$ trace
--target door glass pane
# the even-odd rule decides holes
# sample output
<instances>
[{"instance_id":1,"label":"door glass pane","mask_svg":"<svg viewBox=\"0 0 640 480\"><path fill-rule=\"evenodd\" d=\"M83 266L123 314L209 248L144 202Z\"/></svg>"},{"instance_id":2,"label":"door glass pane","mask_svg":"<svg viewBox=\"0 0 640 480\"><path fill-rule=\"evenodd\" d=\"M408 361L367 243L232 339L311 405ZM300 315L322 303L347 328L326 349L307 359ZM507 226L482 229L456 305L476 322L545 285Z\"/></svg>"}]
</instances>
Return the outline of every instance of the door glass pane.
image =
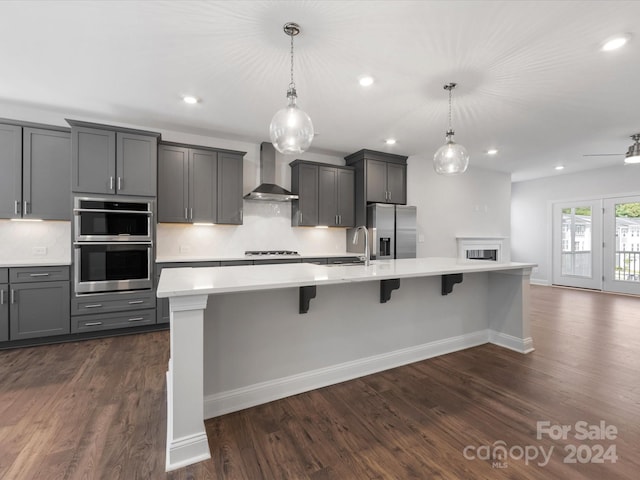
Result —
<instances>
[{"instance_id":1,"label":"door glass pane","mask_svg":"<svg viewBox=\"0 0 640 480\"><path fill-rule=\"evenodd\" d=\"M574 207L562 209L562 233L561 238L562 266L562 275L568 275L584 277L592 277L592 254L591 256L592 232L591 228L592 220L592 213L590 205L582 207Z\"/></svg>"},{"instance_id":2,"label":"door glass pane","mask_svg":"<svg viewBox=\"0 0 640 480\"><path fill-rule=\"evenodd\" d=\"M621 203L615 205L615 239L616 243L614 263L614 276L615 280L632 282L640 282L640 203L635 202L633 203Z\"/></svg>"}]
</instances>

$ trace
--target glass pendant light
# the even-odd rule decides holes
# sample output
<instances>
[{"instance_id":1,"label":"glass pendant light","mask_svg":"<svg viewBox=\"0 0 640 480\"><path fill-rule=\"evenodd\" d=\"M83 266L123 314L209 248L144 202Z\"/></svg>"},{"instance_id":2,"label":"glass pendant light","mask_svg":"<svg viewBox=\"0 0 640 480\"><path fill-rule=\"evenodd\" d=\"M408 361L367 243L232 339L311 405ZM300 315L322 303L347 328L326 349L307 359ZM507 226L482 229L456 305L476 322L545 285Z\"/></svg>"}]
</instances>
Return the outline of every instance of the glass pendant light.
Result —
<instances>
[{"instance_id":1,"label":"glass pendant light","mask_svg":"<svg viewBox=\"0 0 640 480\"><path fill-rule=\"evenodd\" d=\"M454 175L464 173L468 167L469 161L469 156L467 150L463 146L458 144L453 141L454 132L452 128L452 90L458 85L455 83L444 84L444 89L449 91L449 127L446 133L446 144L438 149L434 156L433 162L436 173L443 175Z\"/></svg>"},{"instance_id":2,"label":"glass pendant light","mask_svg":"<svg viewBox=\"0 0 640 480\"><path fill-rule=\"evenodd\" d=\"M270 139L275 148L281 153L286 154L298 154L307 150L312 142L314 135L314 129L310 117L296 105L297 98L297 94L293 77L294 50L293 43L293 37L300 33L300 25L290 22L284 25L284 30L285 34L289 35L291 40L291 47L290 51L291 59L290 82L287 92L288 106L280 110L273 116L270 126Z\"/></svg>"},{"instance_id":3,"label":"glass pendant light","mask_svg":"<svg viewBox=\"0 0 640 480\"><path fill-rule=\"evenodd\" d=\"M630 146L625 156L624 164L636 164L640 163L640 134L635 134L630 137L635 141L634 145Z\"/></svg>"}]
</instances>

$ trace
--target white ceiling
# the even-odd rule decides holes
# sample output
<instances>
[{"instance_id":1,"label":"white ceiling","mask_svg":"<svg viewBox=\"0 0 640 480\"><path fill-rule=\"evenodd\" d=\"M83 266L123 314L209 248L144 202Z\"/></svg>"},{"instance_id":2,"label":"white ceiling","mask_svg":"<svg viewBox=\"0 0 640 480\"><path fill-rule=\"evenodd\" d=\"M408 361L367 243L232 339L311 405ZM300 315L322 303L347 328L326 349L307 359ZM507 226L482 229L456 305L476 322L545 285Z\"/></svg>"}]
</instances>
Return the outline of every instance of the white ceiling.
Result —
<instances>
[{"instance_id":1,"label":"white ceiling","mask_svg":"<svg viewBox=\"0 0 640 480\"><path fill-rule=\"evenodd\" d=\"M0 66L0 105L22 105L136 125L254 141L267 141L270 117L285 105L289 71L289 38L281 30L288 20L301 24L302 32L295 40L296 80L301 108L310 115L318 134L312 148L343 155L364 148L421 156L430 163L434 151L443 143L447 119L447 94L441 86L453 80L459 84L454 94L454 125L457 141L469 149L472 165L511 172L515 181L557 174L552 167L564 163L567 172L622 164L623 157L582 157L594 153L624 153L631 143L629 135L640 131L638 100L640 89L640 1L625 1L107 1L0 1ZM605 38L626 31L635 35L622 50L606 53L598 50ZM377 82L366 90L358 85L358 76L371 73ZM190 107L180 100L185 93L201 97L202 103ZM483 153L492 146L501 150L494 158ZM395 137L399 143L389 148L382 140Z\"/></svg>"}]
</instances>

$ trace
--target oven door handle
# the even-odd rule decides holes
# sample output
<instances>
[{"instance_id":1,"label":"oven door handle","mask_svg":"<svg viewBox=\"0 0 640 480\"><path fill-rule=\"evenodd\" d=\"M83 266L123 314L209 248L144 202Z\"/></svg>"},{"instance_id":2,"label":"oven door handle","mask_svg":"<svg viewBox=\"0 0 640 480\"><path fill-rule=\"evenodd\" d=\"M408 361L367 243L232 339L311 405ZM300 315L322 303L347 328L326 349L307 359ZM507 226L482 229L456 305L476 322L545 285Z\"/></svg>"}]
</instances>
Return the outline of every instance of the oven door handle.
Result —
<instances>
[{"instance_id":1,"label":"oven door handle","mask_svg":"<svg viewBox=\"0 0 640 480\"><path fill-rule=\"evenodd\" d=\"M131 242L116 241L112 242L73 242L74 247L78 248L77 247L93 245L117 245L121 246L132 245L144 245L150 248L152 247L152 242Z\"/></svg>"},{"instance_id":2,"label":"oven door handle","mask_svg":"<svg viewBox=\"0 0 640 480\"><path fill-rule=\"evenodd\" d=\"M83 212L106 213L116 213L137 214L151 216L154 214L150 211L142 211L132 210L134 211L126 210L120 210L98 209L74 208L73 212L76 216Z\"/></svg>"}]
</instances>

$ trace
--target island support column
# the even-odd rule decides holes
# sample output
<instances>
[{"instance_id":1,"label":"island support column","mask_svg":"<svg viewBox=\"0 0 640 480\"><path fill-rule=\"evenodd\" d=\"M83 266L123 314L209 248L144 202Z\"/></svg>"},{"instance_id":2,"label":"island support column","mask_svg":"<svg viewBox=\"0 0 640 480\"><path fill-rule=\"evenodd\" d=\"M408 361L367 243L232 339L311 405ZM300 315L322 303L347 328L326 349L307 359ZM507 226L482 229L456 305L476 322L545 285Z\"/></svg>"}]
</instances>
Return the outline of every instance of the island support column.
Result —
<instances>
[{"instance_id":1,"label":"island support column","mask_svg":"<svg viewBox=\"0 0 640 480\"><path fill-rule=\"evenodd\" d=\"M530 318L529 295L531 268L489 272L489 322L490 342L522 353L531 353L534 349L530 326Z\"/></svg>"},{"instance_id":2,"label":"island support column","mask_svg":"<svg viewBox=\"0 0 640 480\"><path fill-rule=\"evenodd\" d=\"M204 310L207 304L208 295L196 295L198 296L170 297L170 356L167 375L167 425L166 472L211 458L204 422L204 359L203 332Z\"/></svg>"}]
</instances>

